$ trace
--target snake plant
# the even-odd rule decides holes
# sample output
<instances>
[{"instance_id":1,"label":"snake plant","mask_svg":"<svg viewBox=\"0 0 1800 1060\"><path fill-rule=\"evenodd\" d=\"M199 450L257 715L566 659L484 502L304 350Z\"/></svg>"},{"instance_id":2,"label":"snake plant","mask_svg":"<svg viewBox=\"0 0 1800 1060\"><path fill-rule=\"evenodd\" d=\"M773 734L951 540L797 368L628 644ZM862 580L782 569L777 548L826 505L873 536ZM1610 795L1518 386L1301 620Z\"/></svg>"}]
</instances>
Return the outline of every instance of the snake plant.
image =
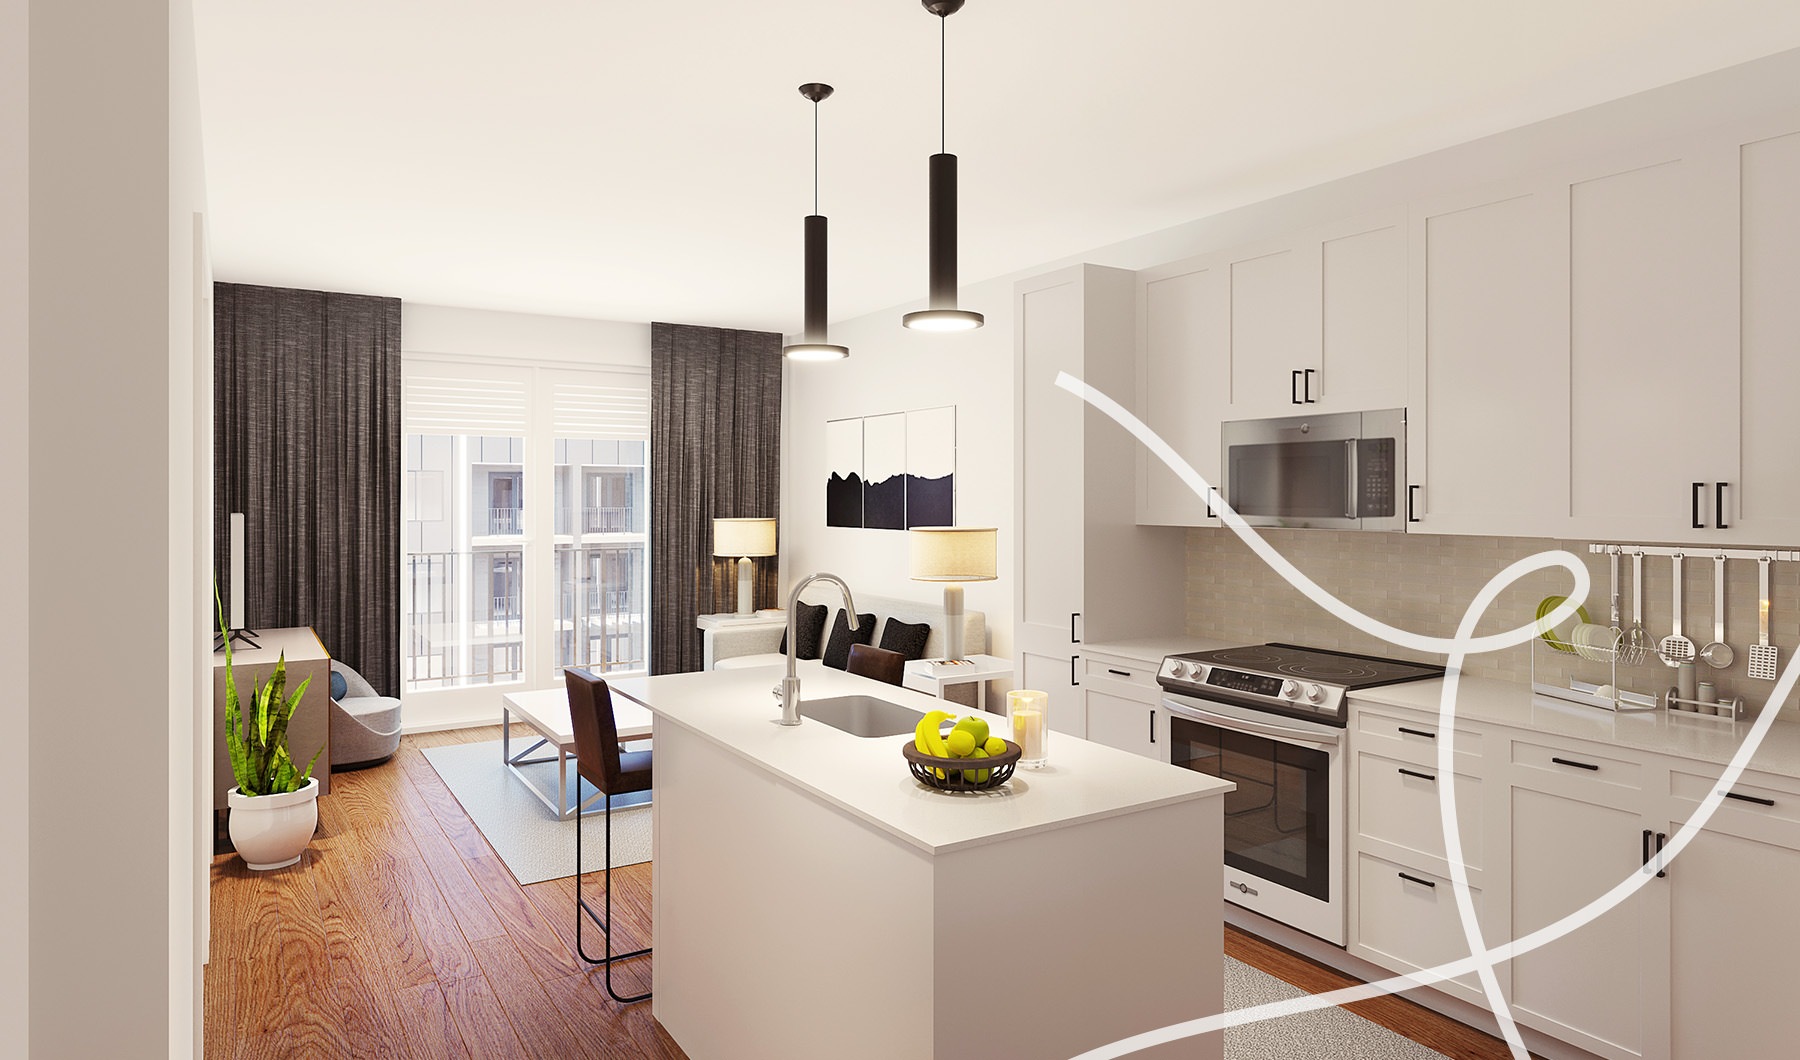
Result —
<instances>
[{"instance_id":1,"label":"snake plant","mask_svg":"<svg viewBox=\"0 0 1800 1060\"><path fill-rule=\"evenodd\" d=\"M233 671L231 642L216 584L215 599L221 633L225 640L226 723L229 757L239 792L249 797L294 792L305 786L323 749L323 745L304 769L297 769L288 751L287 736L289 722L311 680L307 677L291 695L286 694L285 654L279 656L270 680L259 688L253 678L249 701L252 710L248 720L244 716Z\"/></svg>"}]
</instances>

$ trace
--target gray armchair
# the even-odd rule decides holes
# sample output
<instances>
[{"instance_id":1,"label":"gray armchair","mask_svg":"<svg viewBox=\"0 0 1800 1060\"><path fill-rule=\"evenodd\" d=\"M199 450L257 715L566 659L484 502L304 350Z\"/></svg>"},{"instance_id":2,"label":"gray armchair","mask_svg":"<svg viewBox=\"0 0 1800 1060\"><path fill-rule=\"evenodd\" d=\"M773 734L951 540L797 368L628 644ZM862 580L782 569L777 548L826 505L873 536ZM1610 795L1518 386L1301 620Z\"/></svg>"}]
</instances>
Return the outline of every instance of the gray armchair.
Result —
<instances>
[{"instance_id":1,"label":"gray armchair","mask_svg":"<svg viewBox=\"0 0 1800 1060\"><path fill-rule=\"evenodd\" d=\"M344 689L340 698L334 686L330 712L330 739L333 772L380 764L390 758L398 748L401 731L401 702L397 698L380 696L359 673L335 659L331 663L333 678L341 677Z\"/></svg>"}]
</instances>

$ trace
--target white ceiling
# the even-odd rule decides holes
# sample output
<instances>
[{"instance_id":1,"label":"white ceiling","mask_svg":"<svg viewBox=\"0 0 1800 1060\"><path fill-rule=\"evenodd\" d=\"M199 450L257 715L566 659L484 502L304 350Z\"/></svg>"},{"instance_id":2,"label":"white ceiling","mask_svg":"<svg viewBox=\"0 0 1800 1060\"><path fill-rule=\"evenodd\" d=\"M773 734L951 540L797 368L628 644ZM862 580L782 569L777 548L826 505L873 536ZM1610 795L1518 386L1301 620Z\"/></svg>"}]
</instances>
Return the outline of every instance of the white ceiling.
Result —
<instances>
[{"instance_id":1,"label":"white ceiling","mask_svg":"<svg viewBox=\"0 0 1800 1060\"><path fill-rule=\"evenodd\" d=\"M926 158L938 148L938 21L913 0L527 0L195 0L213 257L219 279L393 295L409 301L630 321L663 320L797 332L801 307L801 218L811 210L811 108L795 88L817 79L838 89L821 107L822 211L831 218L831 318L837 321L923 297L926 284ZM949 150L961 156L961 278L968 284L1306 186L1800 45L1800 5L1791 0L1112 0L973 0L949 21Z\"/></svg>"}]
</instances>

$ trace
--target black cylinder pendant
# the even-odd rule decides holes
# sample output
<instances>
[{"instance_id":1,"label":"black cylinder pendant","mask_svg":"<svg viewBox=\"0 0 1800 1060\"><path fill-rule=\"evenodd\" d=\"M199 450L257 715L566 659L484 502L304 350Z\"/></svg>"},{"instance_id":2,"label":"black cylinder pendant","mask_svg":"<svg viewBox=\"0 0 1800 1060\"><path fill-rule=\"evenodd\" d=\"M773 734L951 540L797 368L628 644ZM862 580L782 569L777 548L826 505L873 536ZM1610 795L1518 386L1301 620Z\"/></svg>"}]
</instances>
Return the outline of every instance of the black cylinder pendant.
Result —
<instances>
[{"instance_id":1,"label":"black cylinder pendant","mask_svg":"<svg viewBox=\"0 0 1800 1060\"><path fill-rule=\"evenodd\" d=\"M804 240L804 341L808 343L824 343L827 331L827 217L815 214L805 217Z\"/></svg>"},{"instance_id":2,"label":"black cylinder pendant","mask_svg":"<svg viewBox=\"0 0 1800 1060\"><path fill-rule=\"evenodd\" d=\"M957 302L957 158L953 154L940 153L930 156L929 163L929 305L933 309L954 308Z\"/></svg>"}]
</instances>

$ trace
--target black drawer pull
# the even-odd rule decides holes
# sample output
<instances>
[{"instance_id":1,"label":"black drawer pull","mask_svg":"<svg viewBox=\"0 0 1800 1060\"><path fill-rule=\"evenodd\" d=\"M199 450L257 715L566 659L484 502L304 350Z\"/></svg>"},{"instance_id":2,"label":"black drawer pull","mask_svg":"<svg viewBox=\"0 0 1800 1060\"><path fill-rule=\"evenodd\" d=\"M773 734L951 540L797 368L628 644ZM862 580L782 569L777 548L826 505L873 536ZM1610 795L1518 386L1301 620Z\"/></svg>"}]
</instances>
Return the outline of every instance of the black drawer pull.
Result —
<instances>
[{"instance_id":1,"label":"black drawer pull","mask_svg":"<svg viewBox=\"0 0 1800 1060\"><path fill-rule=\"evenodd\" d=\"M1397 731L1404 734L1408 734L1430 739L1435 739L1436 734L1432 732L1415 729L1403 726L1399 726Z\"/></svg>"},{"instance_id":2,"label":"black drawer pull","mask_svg":"<svg viewBox=\"0 0 1800 1060\"><path fill-rule=\"evenodd\" d=\"M1403 880L1435 889L1435 882L1417 877L1404 872L1399 872L1397 875Z\"/></svg>"},{"instance_id":3,"label":"black drawer pull","mask_svg":"<svg viewBox=\"0 0 1800 1060\"><path fill-rule=\"evenodd\" d=\"M1153 708L1149 713L1150 743L1156 745L1157 726L1156 721L1156 712Z\"/></svg>"},{"instance_id":4,"label":"black drawer pull","mask_svg":"<svg viewBox=\"0 0 1800 1060\"><path fill-rule=\"evenodd\" d=\"M1641 865L1648 867L1651 857L1651 838L1654 832L1649 829L1643 829L1642 834Z\"/></svg>"},{"instance_id":5,"label":"black drawer pull","mask_svg":"<svg viewBox=\"0 0 1800 1060\"><path fill-rule=\"evenodd\" d=\"M1655 853L1660 865L1661 857L1667 836L1659 831L1656 835ZM1659 879L1667 876L1666 870L1659 869L1656 875Z\"/></svg>"},{"instance_id":6,"label":"black drawer pull","mask_svg":"<svg viewBox=\"0 0 1800 1060\"><path fill-rule=\"evenodd\" d=\"M1403 768L1399 768L1397 772L1402 775L1408 776L1432 782L1436 780L1435 776Z\"/></svg>"},{"instance_id":7,"label":"black drawer pull","mask_svg":"<svg viewBox=\"0 0 1800 1060\"><path fill-rule=\"evenodd\" d=\"M1073 643L1081 643L1081 639L1077 634L1076 628L1077 620L1081 612L1071 613L1070 624L1070 641Z\"/></svg>"},{"instance_id":8,"label":"black drawer pull","mask_svg":"<svg viewBox=\"0 0 1800 1060\"><path fill-rule=\"evenodd\" d=\"M1079 686L1079 682L1077 676L1077 664L1078 656L1071 656L1070 665L1070 686Z\"/></svg>"},{"instance_id":9,"label":"black drawer pull","mask_svg":"<svg viewBox=\"0 0 1800 1060\"><path fill-rule=\"evenodd\" d=\"M1725 796L1727 798L1748 802L1772 808L1775 804L1774 800L1731 792L1727 792Z\"/></svg>"},{"instance_id":10,"label":"black drawer pull","mask_svg":"<svg viewBox=\"0 0 1800 1060\"><path fill-rule=\"evenodd\" d=\"M1109 668L1107 672L1114 675L1125 677L1133 677L1132 672Z\"/></svg>"},{"instance_id":11,"label":"black drawer pull","mask_svg":"<svg viewBox=\"0 0 1800 1060\"><path fill-rule=\"evenodd\" d=\"M1551 761L1556 764L1578 768L1591 771L1598 771L1600 767L1598 765L1566 759L1559 757L1552 757Z\"/></svg>"}]
</instances>

